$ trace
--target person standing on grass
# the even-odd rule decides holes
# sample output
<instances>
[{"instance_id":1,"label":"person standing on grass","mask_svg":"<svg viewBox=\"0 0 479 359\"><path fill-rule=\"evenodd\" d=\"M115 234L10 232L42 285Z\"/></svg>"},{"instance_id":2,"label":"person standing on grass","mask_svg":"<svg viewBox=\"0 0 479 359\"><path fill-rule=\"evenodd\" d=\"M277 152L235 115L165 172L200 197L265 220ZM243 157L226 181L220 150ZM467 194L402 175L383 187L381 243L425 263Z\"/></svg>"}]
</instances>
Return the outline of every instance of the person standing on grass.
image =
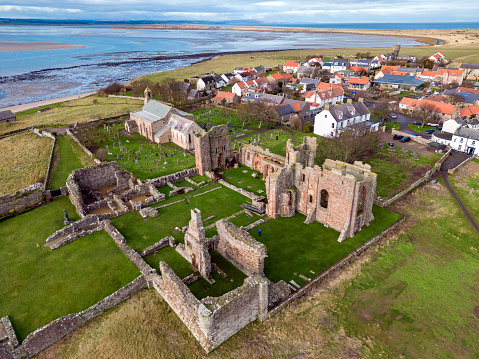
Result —
<instances>
[{"instance_id":1,"label":"person standing on grass","mask_svg":"<svg viewBox=\"0 0 479 359\"><path fill-rule=\"evenodd\" d=\"M258 229L258 237L260 237L262 233L262 230L260 229Z\"/></svg>"}]
</instances>

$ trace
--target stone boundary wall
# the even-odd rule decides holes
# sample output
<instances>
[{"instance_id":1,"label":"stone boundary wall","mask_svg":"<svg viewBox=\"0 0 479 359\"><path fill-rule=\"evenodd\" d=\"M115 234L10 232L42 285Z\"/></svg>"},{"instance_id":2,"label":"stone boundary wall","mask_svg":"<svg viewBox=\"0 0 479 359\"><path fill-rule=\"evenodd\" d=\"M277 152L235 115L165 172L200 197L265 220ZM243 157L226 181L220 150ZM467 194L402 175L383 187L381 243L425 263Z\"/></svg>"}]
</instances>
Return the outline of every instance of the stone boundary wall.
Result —
<instances>
[{"instance_id":1,"label":"stone boundary wall","mask_svg":"<svg viewBox=\"0 0 479 359\"><path fill-rule=\"evenodd\" d=\"M169 245L173 247L175 246L175 241L174 237L170 236L163 238L159 241L152 245L146 248L140 255L142 257L146 256L160 249Z\"/></svg>"},{"instance_id":2,"label":"stone boundary wall","mask_svg":"<svg viewBox=\"0 0 479 359\"><path fill-rule=\"evenodd\" d=\"M78 313L66 315L51 322L45 326L36 330L28 335L21 345L14 350L12 354L12 358L18 359L27 357L31 357L39 353L90 320L98 316L139 292L147 287L145 276L141 275L131 282L117 291L83 311Z\"/></svg>"},{"instance_id":3,"label":"stone boundary wall","mask_svg":"<svg viewBox=\"0 0 479 359\"><path fill-rule=\"evenodd\" d=\"M53 143L50 155L49 162L46 173L43 188L44 186L44 190L46 190L46 186L49 181L51 173L51 169L53 161L53 157L56 144L56 137L55 137L51 135L48 137L52 137L53 139Z\"/></svg>"},{"instance_id":4,"label":"stone boundary wall","mask_svg":"<svg viewBox=\"0 0 479 359\"><path fill-rule=\"evenodd\" d=\"M66 131L66 132L82 149L90 158L94 159L94 161L96 164L100 164L101 162L101 161L94 157L94 156L79 140L68 128Z\"/></svg>"},{"instance_id":5,"label":"stone boundary wall","mask_svg":"<svg viewBox=\"0 0 479 359\"><path fill-rule=\"evenodd\" d=\"M239 193L242 195L247 197L253 200L258 200L264 197L260 196L259 196L251 192L245 190L229 183L221 179L217 182L219 183L230 189Z\"/></svg>"},{"instance_id":6,"label":"stone boundary wall","mask_svg":"<svg viewBox=\"0 0 479 359\"><path fill-rule=\"evenodd\" d=\"M126 96L116 95L110 95L112 94L108 95L107 97L114 98L121 98L136 99L145 101L143 100L146 98L142 97Z\"/></svg>"},{"instance_id":7,"label":"stone boundary wall","mask_svg":"<svg viewBox=\"0 0 479 359\"><path fill-rule=\"evenodd\" d=\"M198 170L195 166L194 168L191 168L187 169L171 174L164 176L159 177L152 179L148 179L144 181L144 183L153 185L157 188L162 187L167 185L167 182L173 183L181 181L188 177L192 177L198 175Z\"/></svg>"},{"instance_id":8,"label":"stone boundary wall","mask_svg":"<svg viewBox=\"0 0 479 359\"><path fill-rule=\"evenodd\" d=\"M248 231L270 220L272 218L267 216L267 217L259 219L259 220L254 222L254 223L247 225L249 226L243 227L239 227L246 231Z\"/></svg>"},{"instance_id":9,"label":"stone boundary wall","mask_svg":"<svg viewBox=\"0 0 479 359\"><path fill-rule=\"evenodd\" d=\"M124 237L111 223L108 219L102 220L103 227L120 249L127 257L140 271L145 278L149 283L155 280L158 275L155 269L150 266L141 256L141 255L128 246Z\"/></svg>"},{"instance_id":10,"label":"stone boundary wall","mask_svg":"<svg viewBox=\"0 0 479 359\"><path fill-rule=\"evenodd\" d=\"M33 130L33 134L34 133L41 137L48 137L54 140L57 138L50 133L51 132L45 131L41 131L37 128L34 128Z\"/></svg>"},{"instance_id":11,"label":"stone boundary wall","mask_svg":"<svg viewBox=\"0 0 479 359\"><path fill-rule=\"evenodd\" d=\"M72 242L78 239L90 234L103 229L100 222L99 216L94 214L92 215L88 215L81 219L57 231L48 237L45 242L44 246L50 247L51 250L56 249L62 246Z\"/></svg>"},{"instance_id":12,"label":"stone boundary wall","mask_svg":"<svg viewBox=\"0 0 479 359\"><path fill-rule=\"evenodd\" d=\"M17 347L19 343L14 330L12 326L11 322L8 316L7 316L0 319L0 328L3 326L3 330L5 334L5 338L0 336L0 342L6 343L9 347L10 348L7 349L12 350ZM0 334L2 331L0 330Z\"/></svg>"},{"instance_id":13,"label":"stone boundary wall","mask_svg":"<svg viewBox=\"0 0 479 359\"><path fill-rule=\"evenodd\" d=\"M446 159L449 155L452 150L449 146L448 150L438 162L434 166L431 170L427 171L425 175L419 179L402 191L394 196L388 199L382 200L375 199L374 204L384 208L388 206L398 199L402 197L426 181L430 180L432 176L436 174L441 168L442 164Z\"/></svg>"},{"instance_id":14,"label":"stone boundary wall","mask_svg":"<svg viewBox=\"0 0 479 359\"><path fill-rule=\"evenodd\" d=\"M474 159L475 156L471 156L459 164L454 168L452 169L448 169L448 174L453 174L461 167L465 165Z\"/></svg>"},{"instance_id":15,"label":"stone boundary wall","mask_svg":"<svg viewBox=\"0 0 479 359\"><path fill-rule=\"evenodd\" d=\"M285 307L303 296L308 294L311 289L319 287L321 284L333 274L352 262L364 252L391 231L398 227L405 219L404 215L403 217L356 249L321 273L297 290L284 300L270 310L268 314L268 318L273 317L285 308Z\"/></svg>"},{"instance_id":16,"label":"stone boundary wall","mask_svg":"<svg viewBox=\"0 0 479 359\"><path fill-rule=\"evenodd\" d=\"M224 187L216 187L214 188L209 190L192 196L189 198L192 198L207 194L209 193L223 188ZM159 209L173 205L185 201L185 199L183 199L163 205L157 207L153 207L158 210Z\"/></svg>"},{"instance_id":17,"label":"stone boundary wall","mask_svg":"<svg viewBox=\"0 0 479 359\"><path fill-rule=\"evenodd\" d=\"M44 189L44 184L40 183L36 183L30 186L19 190L12 194L0 196L0 217L8 214L12 209L17 213L34 206L41 202L43 202L45 194Z\"/></svg>"},{"instance_id":18,"label":"stone boundary wall","mask_svg":"<svg viewBox=\"0 0 479 359\"><path fill-rule=\"evenodd\" d=\"M396 134L403 136L407 136L411 138L412 141L417 142L421 144L426 145L431 142L433 141L426 139L425 139L419 136L415 136L401 131L395 130L393 127L392 132L392 136Z\"/></svg>"}]
</instances>

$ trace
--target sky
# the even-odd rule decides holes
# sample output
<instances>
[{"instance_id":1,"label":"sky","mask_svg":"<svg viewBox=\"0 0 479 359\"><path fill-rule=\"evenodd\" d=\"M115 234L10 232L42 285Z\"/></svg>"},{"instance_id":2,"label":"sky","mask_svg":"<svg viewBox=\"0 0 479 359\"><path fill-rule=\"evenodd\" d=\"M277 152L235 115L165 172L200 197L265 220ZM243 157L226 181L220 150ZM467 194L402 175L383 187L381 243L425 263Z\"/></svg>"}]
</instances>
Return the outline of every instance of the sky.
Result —
<instances>
[{"instance_id":1,"label":"sky","mask_svg":"<svg viewBox=\"0 0 479 359\"><path fill-rule=\"evenodd\" d=\"M188 21L215 21L253 20L269 23L349 23L404 22L408 23L476 22L479 11L479 0L344 0L339 3L332 1L309 1L274 0L270 1L252 0L211 0L207 1L189 0L23 0L0 0L0 18L39 19L106 20L119 20Z\"/></svg>"}]
</instances>

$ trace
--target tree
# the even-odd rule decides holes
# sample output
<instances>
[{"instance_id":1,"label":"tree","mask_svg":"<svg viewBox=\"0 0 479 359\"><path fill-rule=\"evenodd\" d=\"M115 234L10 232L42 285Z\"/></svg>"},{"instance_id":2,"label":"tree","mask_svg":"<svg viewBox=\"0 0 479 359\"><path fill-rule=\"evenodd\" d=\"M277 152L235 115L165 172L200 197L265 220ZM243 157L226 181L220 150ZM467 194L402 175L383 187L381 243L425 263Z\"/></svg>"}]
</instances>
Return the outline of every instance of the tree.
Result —
<instances>
[{"instance_id":1,"label":"tree","mask_svg":"<svg viewBox=\"0 0 479 359\"><path fill-rule=\"evenodd\" d=\"M465 97L460 93L459 92L455 92L448 95L448 98L451 103L452 104L456 105L457 104L465 101Z\"/></svg>"},{"instance_id":2,"label":"tree","mask_svg":"<svg viewBox=\"0 0 479 359\"><path fill-rule=\"evenodd\" d=\"M355 129L348 129L341 132L340 136L333 138L325 138L318 147L318 154L321 159L324 160L328 158L354 164L354 161L362 161L371 158L378 150L379 138L377 132L361 134Z\"/></svg>"},{"instance_id":3,"label":"tree","mask_svg":"<svg viewBox=\"0 0 479 359\"><path fill-rule=\"evenodd\" d=\"M412 116L421 122L421 128L427 123L436 123L440 120L439 110L437 106L432 103L428 101L429 102L423 102L419 104L413 112Z\"/></svg>"},{"instance_id":4,"label":"tree","mask_svg":"<svg viewBox=\"0 0 479 359\"><path fill-rule=\"evenodd\" d=\"M289 119L289 124L291 127L291 128L301 131L303 127L303 122L300 117L296 114Z\"/></svg>"},{"instance_id":5,"label":"tree","mask_svg":"<svg viewBox=\"0 0 479 359\"><path fill-rule=\"evenodd\" d=\"M304 124L303 128L303 132L306 133L312 133L314 129L314 126L312 122L306 122L308 123Z\"/></svg>"},{"instance_id":6,"label":"tree","mask_svg":"<svg viewBox=\"0 0 479 359\"><path fill-rule=\"evenodd\" d=\"M428 58L423 58L423 60L421 62L423 66L424 67L429 69L433 69L434 65L434 61L433 61Z\"/></svg>"},{"instance_id":7,"label":"tree","mask_svg":"<svg viewBox=\"0 0 479 359\"><path fill-rule=\"evenodd\" d=\"M382 101L377 103L376 104L373 111L373 113L374 117L378 118L381 122L382 124L389 115L390 113L389 105L388 101Z\"/></svg>"}]
</instances>

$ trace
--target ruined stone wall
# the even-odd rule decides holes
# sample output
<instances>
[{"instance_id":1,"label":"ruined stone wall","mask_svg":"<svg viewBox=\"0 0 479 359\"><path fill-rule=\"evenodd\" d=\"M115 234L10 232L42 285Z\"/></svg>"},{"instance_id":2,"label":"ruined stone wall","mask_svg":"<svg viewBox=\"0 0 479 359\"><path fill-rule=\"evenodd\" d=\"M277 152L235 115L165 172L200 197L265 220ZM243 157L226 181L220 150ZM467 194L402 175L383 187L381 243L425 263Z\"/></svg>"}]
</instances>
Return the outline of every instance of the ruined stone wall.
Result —
<instances>
[{"instance_id":1,"label":"ruined stone wall","mask_svg":"<svg viewBox=\"0 0 479 359\"><path fill-rule=\"evenodd\" d=\"M30 357L35 355L47 348L77 328L85 323L110 309L147 287L146 279L141 275L131 282L114 293L81 312L64 316L29 334L20 346L13 351L13 357L16 358Z\"/></svg>"},{"instance_id":2,"label":"ruined stone wall","mask_svg":"<svg viewBox=\"0 0 479 359\"><path fill-rule=\"evenodd\" d=\"M72 242L87 235L91 234L95 232L103 229L101 225L99 216L92 214L94 215L89 215L57 231L48 237L45 242L44 246L48 247L53 250Z\"/></svg>"},{"instance_id":3,"label":"ruined stone wall","mask_svg":"<svg viewBox=\"0 0 479 359\"><path fill-rule=\"evenodd\" d=\"M258 320L262 321L266 319L268 310L268 282L266 278L258 276L246 278L244 285L217 298L206 297L201 302L210 311L209 315L200 315L200 325L205 334L208 339L208 345L203 347L208 351L212 350L253 321Z\"/></svg>"},{"instance_id":4,"label":"ruined stone wall","mask_svg":"<svg viewBox=\"0 0 479 359\"><path fill-rule=\"evenodd\" d=\"M87 213L81 192L81 190L77 183L75 181L72 172L68 177L66 183L66 185L69 197L76 210L77 213L83 218Z\"/></svg>"},{"instance_id":5,"label":"ruined stone wall","mask_svg":"<svg viewBox=\"0 0 479 359\"><path fill-rule=\"evenodd\" d=\"M231 140L229 134L227 125L225 124L213 127L206 133L203 131L194 135L195 161L200 175L204 175L207 171L211 171L217 168L225 168L227 164L226 159L234 157L231 151ZM237 157L236 160L240 160Z\"/></svg>"},{"instance_id":6,"label":"ruined stone wall","mask_svg":"<svg viewBox=\"0 0 479 359\"><path fill-rule=\"evenodd\" d=\"M115 173L117 171L121 171L120 165L116 162L112 161L113 162L103 163L95 166L74 170L72 173L74 181L83 189L90 190L95 190L104 187L112 185L116 185L117 181Z\"/></svg>"},{"instance_id":7,"label":"ruined stone wall","mask_svg":"<svg viewBox=\"0 0 479 359\"><path fill-rule=\"evenodd\" d=\"M163 298L188 328L203 347L210 346L209 342L205 334L201 329L200 324L200 312L208 316L210 312L191 292L188 288L166 263L160 261L161 280L157 289Z\"/></svg>"},{"instance_id":8,"label":"ruined stone wall","mask_svg":"<svg viewBox=\"0 0 479 359\"><path fill-rule=\"evenodd\" d=\"M30 186L20 190L12 194L0 196L0 217L8 214L12 210L17 213L21 212L26 209L34 206L44 201L44 197L45 193L43 188L43 184L37 183Z\"/></svg>"},{"instance_id":9,"label":"ruined stone wall","mask_svg":"<svg viewBox=\"0 0 479 359\"><path fill-rule=\"evenodd\" d=\"M66 131L67 135L69 135L82 149L90 158L94 158L95 163L100 164L101 162L101 161L94 157L93 153L87 149L75 135L68 129Z\"/></svg>"},{"instance_id":10,"label":"ruined stone wall","mask_svg":"<svg viewBox=\"0 0 479 359\"><path fill-rule=\"evenodd\" d=\"M162 187L167 185L168 182L173 183L181 181L188 177L192 177L198 175L198 169L196 168L189 168L191 169L186 169L175 173L160 177L159 177L152 179L148 179L144 182L147 184L151 184L158 188Z\"/></svg>"},{"instance_id":11,"label":"ruined stone wall","mask_svg":"<svg viewBox=\"0 0 479 359\"><path fill-rule=\"evenodd\" d=\"M254 275L264 276L264 259L266 256L267 251L265 245L257 241L247 232L239 228L226 220L216 221L216 225L218 232L219 240L215 244L215 249L224 257L248 276L256 276Z\"/></svg>"},{"instance_id":12,"label":"ruined stone wall","mask_svg":"<svg viewBox=\"0 0 479 359\"><path fill-rule=\"evenodd\" d=\"M281 156L271 153L269 149L264 150L264 149L258 146L247 144L242 147L241 152L241 164L251 168L262 173L264 181L270 173L274 173L276 172L285 165L285 158Z\"/></svg>"}]
</instances>

